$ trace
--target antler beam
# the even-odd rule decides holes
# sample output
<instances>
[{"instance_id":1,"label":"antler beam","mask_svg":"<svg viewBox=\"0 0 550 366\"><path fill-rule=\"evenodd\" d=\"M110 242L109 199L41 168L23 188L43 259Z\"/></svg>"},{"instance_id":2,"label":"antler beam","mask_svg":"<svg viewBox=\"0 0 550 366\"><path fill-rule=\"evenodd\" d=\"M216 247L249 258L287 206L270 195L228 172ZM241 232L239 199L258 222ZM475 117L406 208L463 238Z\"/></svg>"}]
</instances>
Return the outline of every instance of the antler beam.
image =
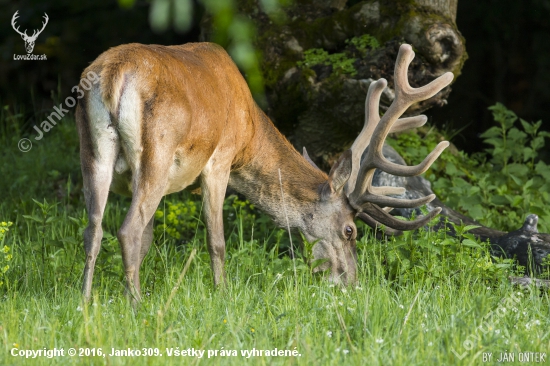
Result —
<instances>
[{"instance_id":1,"label":"antler beam","mask_svg":"<svg viewBox=\"0 0 550 366\"><path fill-rule=\"evenodd\" d=\"M18 13L18 11L16 11L12 18L11 24L13 28L16 32L22 36L27 36L26 31L24 32L19 31L19 26L16 27L16 21L19 16Z\"/></svg>"},{"instance_id":2,"label":"antler beam","mask_svg":"<svg viewBox=\"0 0 550 366\"><path fill-rule=\"evenodd\" d=\"M402 44L399 50L394 74L395 98L383 117L379 117L379 103L382 92L387 85L387 80L381 79L372 83L369 88L365 104L365 122L362 131L352 146L352 173L346 189L350 203L360 212L357 216L370 225L381 223L398 230L412 230L424 225L441 211L435 209L427 215L411 222L399 220L390 215L381 208L385 206L407 208L411 208L430 203L436 195L430 195L419 199L411 200L399 199L387 196L405 193L404 187L372 187L373 172L378 169L397 176L412 176L419 175L425 172L449 144L447 141L442 142L419 164L415 166L405 166L392 163L384 157L382 151L383 145L388 133L403 131L412 128L422 126L428 119L423 115L398 119L412 104L432 97L450 83L454 77L450 72L444 74L427 85L419 88L412 88L409 84L407 75L409 66L414 57L414 53L410 45ZM360 161L366 149L365 158Z\"/></svg>"}]
</instances>

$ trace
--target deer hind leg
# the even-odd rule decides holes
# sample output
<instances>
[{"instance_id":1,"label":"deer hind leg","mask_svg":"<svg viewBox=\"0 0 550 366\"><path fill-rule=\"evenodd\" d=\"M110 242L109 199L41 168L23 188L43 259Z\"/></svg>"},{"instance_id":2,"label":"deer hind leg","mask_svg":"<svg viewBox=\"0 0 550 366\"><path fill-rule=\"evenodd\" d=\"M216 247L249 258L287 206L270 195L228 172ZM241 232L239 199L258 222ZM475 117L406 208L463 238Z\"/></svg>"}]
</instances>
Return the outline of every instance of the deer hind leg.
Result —
<instances>
[{"instance_id":1,"label":"deer hind leg","mask_svg":"<svg viewBox=\"0 0 550 366\"><path fill-rule=\"evenodd\" d=\"M224 262L225 252L225 245L223 221L223 203L229 178L230 168L214 167L206 167L202 174L201 181L201 188L203 199L203 211L206 223L207 231L207 245L211 260L211 265L214 278L214 285L217 287L225 282Z\"/></svg>"},{"instance_id":2,"label":"deer hind leg","mask_svg":"<svg viewBox=\"0 0 550 366\"><path fill-rule=\"evenodd\" d=\"M83 176L83 188L89 221L84 233L84 246L86 257L86 261L83 277L82 295L87 302L90 298L95 264L100 248L103 234L102 227L102 220L109 192L115 160L119 147L116 131L110 125L110 119L108 114L92 93L89 102L89 108L86 112L86 103L82 103L77 109L76 116L80 139L81 168ZM97 122L94 126L89 125L90 120Z\"/></svg>"},{"instance_id":3,"label":"deer hind leg","mask_svg":"<svg viewBox=\"0 0 550 366\"><path fill-rule=\"evenodd\" d=\"M141 240L140 254L137 266L137 270L134 273L134 284L138 290L140 288L140 283L139 270L142 264L145 257L148 252L153 240L153 234L154 215L149 221L143 232Z\"/></svg>"},{"instance_id":4,"label":"deer hind leg","mask_svg":"<svg viewBox=\"0 0 550 366\"><path fill-rule=\"evenodd\" d=\"M120 243L127 284L126 293L135 304L141 300L141 296L139 276L139 269L152 241L153 218L155 211L163 196L167 185L170 158L163 159L162 154L151 152L149 156L144 155L138 168L133 177L133 188L132 201L127 215L117 235Z\"/></svg>"}]
</instances>

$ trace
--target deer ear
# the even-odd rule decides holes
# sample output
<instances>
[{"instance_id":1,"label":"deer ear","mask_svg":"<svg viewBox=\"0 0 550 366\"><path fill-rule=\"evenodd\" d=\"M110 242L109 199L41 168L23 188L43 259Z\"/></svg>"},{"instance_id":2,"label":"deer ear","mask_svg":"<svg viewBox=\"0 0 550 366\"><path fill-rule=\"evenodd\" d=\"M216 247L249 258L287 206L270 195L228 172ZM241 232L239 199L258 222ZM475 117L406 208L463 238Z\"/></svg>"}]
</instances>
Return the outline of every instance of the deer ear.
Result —
<instances>
[{"instance_id":1,"label":"deer ear","mask_svg":"<svg viewBox=\"0 0 550 366\"><path fill-rule=\"evenodd\" d=\"M351 176L352 168L352 153L351 149L344 152L339 158L337 162L333 165L329 174L328 180L323 190L323 199L327 199L337 194L340 194L346 183Z\"/></svg>"}]
</instances>

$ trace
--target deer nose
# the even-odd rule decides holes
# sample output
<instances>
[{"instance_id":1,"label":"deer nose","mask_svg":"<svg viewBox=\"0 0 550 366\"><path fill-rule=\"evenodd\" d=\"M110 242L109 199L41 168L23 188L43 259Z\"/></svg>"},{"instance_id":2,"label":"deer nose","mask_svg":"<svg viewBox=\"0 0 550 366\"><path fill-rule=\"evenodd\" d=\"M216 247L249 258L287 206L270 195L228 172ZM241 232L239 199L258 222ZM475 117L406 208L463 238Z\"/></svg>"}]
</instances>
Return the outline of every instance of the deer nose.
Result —
<instances>
[{"instance_id":1,"label":"deer nose","mask_svg":"<svg viewBox=\"0 0 550 366\"><path fill-rule=\"evenodd\" d=\"M337 285L347 286L352 285L357 282L357 278L355 269L349 268L346 272L340 269L336 269L332 271L329 277L329 281L334 284Z\"/></svg>"}]
</instances>

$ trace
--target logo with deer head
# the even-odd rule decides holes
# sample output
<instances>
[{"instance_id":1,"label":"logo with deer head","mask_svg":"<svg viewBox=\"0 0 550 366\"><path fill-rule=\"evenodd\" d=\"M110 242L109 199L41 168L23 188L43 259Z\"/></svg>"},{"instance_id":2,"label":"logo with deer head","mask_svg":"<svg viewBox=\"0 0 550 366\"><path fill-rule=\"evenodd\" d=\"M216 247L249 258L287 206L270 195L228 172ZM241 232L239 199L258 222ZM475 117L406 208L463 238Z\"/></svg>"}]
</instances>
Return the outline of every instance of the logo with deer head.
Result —
<instances>
[{"instance_id":1,"label":"logo with deer head","mask_svg":"<svg viewBox=\"0 0 550 366\"><path fill-rule=\"evenodd\" d=\"M35 45L35 42L37 38L47 25L49 19L47 14L45 12L44 16L44 21L40 30L34 30L31 36L27 35L27 29L23 32L19 31L19 26L16 27L16 20L19 16L17 10L16 13L13 15L11 23L14 30L19 34L20 34L25 43L25 49L28 54L32 53Z\"/></svg>"}]
</instances>

